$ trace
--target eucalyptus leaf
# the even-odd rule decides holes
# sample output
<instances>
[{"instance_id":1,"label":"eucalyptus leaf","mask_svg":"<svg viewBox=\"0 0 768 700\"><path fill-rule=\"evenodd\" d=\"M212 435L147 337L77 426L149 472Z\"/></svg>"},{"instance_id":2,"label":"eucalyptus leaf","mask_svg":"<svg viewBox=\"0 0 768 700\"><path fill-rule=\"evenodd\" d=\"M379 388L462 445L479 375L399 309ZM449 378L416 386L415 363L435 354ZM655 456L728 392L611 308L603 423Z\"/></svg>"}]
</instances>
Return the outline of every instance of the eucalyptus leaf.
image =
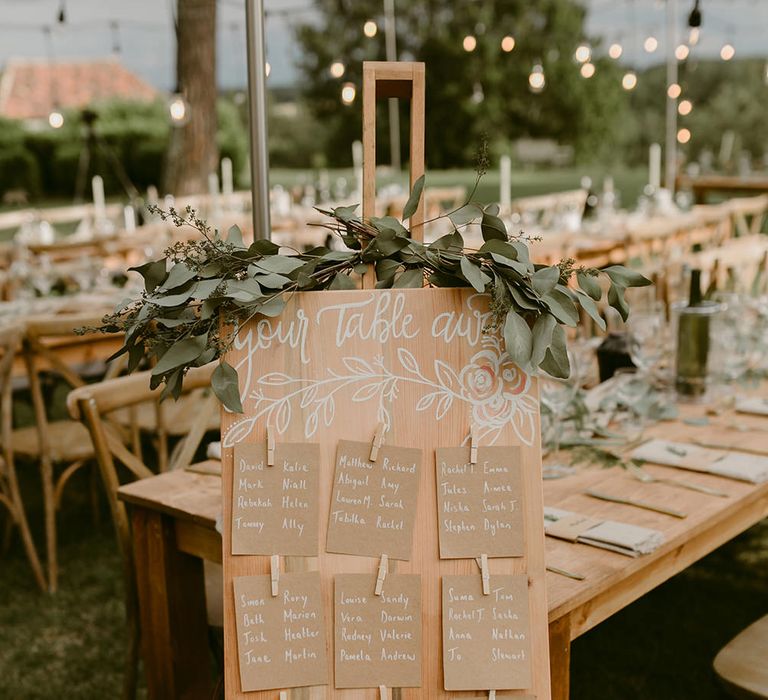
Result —
<instances>
[{"instance_id":1,"label":"eucalyptus leaf","mask_svg":"<svg viewBox=\"0 0 768 700\"><path fill-rule=\"evenodd\" d=\"M295 258L279 255L272 255L263 258L257 262L253 263L253 267L258 269L261 272L269 272L281 274L288 274L303 266L305 262Z\"/></svg>"},{"instance_id":2,"label":"eucalyptus leaf","mask_svg":"<svg viewBox=\"0 0 768 700\"><path fill-rule=\"evenodd\" d=\"M415 182L409 198L406 203L403 210L403 219L410 219L416 211L418 207L421 198L425 183L425 175L421 175Z\"/></svg>"},{"instance_id":3,"label":"eucalyptus leaf","mask_svg":"<svg viewBox=\"0 0 768 700\"><path fill-rule=\"evenodd\" d=\"M243 241L242 232L239 226L233 224L228 231L227 243L231 245L237 249L246 249Z\"/></svg>"},{"instance_id":4,"label":"eucalyptus leaf","mask_svg":"<svg viewBox=\"0 0 768 700\"><path fill-rule=\"evenodd\" d=\"M207 333L202 335L195 336L181 340L169 347L159 359L159 361L151 371L152 376L157 376L164 375L170 371L182 366L189 365L195 361L206 348L208 337Z\"/></svg>"},{"instance_id":5,"label":"eucalyptus leaf","mask_svg":"<svg viewBox=\"0 0 768 700\"><path fill-rule=\"evenodd\" d=\"M490 282L491 278L483 272L480 266L472 262L466 257L462 257L460 264L461 272L474 289L479 293L484 293L486 284Z\"/></svg>"},{"instance_id":6,"label":"eucalyptus leaf","mask_svg":"<svg viewBox=\"0 0 768 700\"><path fill-rule=\"evenodd\" d=\"M573 301L568 294L558 289L554 289L543 295L542 299L547 306L560 323L573 327L577 326L579 320L578 311Z\"/></svg>"},{"instance_id":7,"label":"eucalyptus leaf","mask_svg":"<svg viewBox=\"0 0 768 700\"><path fill-rule=\"evenodd\" d=\"M530 362L533 367L538 367L544 359L547 350L552 343L553 334L554 330L557 325L557 321L551 314L545 313L539 316L534 325L532 333L533 339L532 353Z\"/></svg>"},{"instance_id":8,"label":"eucalyptus leaf","mask_svg":"<svg viewBox=\"0 0 768 700\"><path fill-rule=\"evenodd\" d=\"M155 261L150 261L140 266L128 268L129 270L138 272L144 279L145 290L148 292L154 291L166 278L166 260L163 259Z\"/></svg>"},{"instance_id":9,"label":"eucalyptus leaf","mask_svg":"<svg viewBox=\"0 0 768 700\"><path fill-rule=\"evenodd\" d=\"M424 274L422 268L414 268L405 271L396 278L393 285L394 288L421 288L423 285L423 280Z\"/></svg>"},{"instance_id":10,"label":"eucalyptus leaf","mask_svg":"<svg viewBox=\"0 0 768 700\"><path fill-rule=\"evenodd\" d=\"M215 394L226 408L236 413L243 413L243 409L241 401L237 371L223 359L212 374L211 381L212 388Z\"/></svg>"},{"instance_id":11,"label":"eucalyptus leaf","mask_svg":"<svg viewBox=\"0 0 768 700\"><path fill-rule=\"evenodd\" d=\"M623 321L626 321L629 315L629 307L624 297L624 287L612 283L608 292L608 301L610 305L620 313Z\"/></svg>"},{"instance_id":12,"label":"eucalyptus leaf","mask_svg":"<svg viewBox=\"0 0 768 700\"><path fill-rule=\"evenodd\" d=\"M496 203L491 203L484 208L484 212L493 216L499 216L500 206Z\"/></svg>"},{"instance_id":13,"label":"eucalyptus leaf","mask_svg":"<svg viewBox=\"0 0 768 700\"><path fill-rule=\"evenodd\" d=\"M191 280L196 276L196 272L188 267L184 262L177 262L170 270L167 277L163 283L161 289L165 291L173 290L185 284Z\"/></svg>"},{"instance_id":14,"label":"eucalyptus leaf","mask_svg":"<svg viewBox=\"0 0 768 700\"><path fill-rule=\"evenodd\" d=\"M495 215L491 214L486 210L482 215L481 230L484 241L497 240L507 241L507 231L503 221Z\"/></svg>"},{"instance_id":15,"label":"eucalyptus leaf","mask_svg":"<svg viewBox=\"0 0 768 700\"><path fill-rule=\"evenodd\" d=\"M483 215L483 211L478 204L469 203L448 214L448 217L456 227L467 224L477 219Z\"/></svg>"},{"instance_id":16,"label":"eucalyptus leaf","mask_svg":"<svg viewBox=\"0 0 768 700\"><path fill-rule=\"evenodd\" d=\"M275 317L281 314L284 309L287 301L281 297L276 296L270 299L266 302L256 307L256 310L264 316Z\"/></svg>"},{"instance_id":17,"label":"eucalyptus leaf","mask_svg":"<svg viewBox=\"0 0 768 700\"><path fill-rule=\"evenodd\" d=\"M652 284L652 282L637 271L619 265L615 265L604 268L603 272L605 272L615 284L625 287L644 287Z\"/></svg>"},{"instance_id":18,"label":"eucalyptus leaf","mask_svg":"<svg viewBox=\"0 0 768 700\"><path fill-rule=\"evenodd\" d=\"M356 212L359 206L360 205L354 204L356 205L338 207L333 210L334 217L344 222L348 222L356 219Z\"/></svg>"},{"instance_id":19,"label":"eucalyptus leaf","mask_svg":"<svg viewBox=\"0 0 768 700\"><path fill-rule=\"evenodd\" d=\"M593 299L589 296L580 291L576 291L577 298L581 306L586 312L596 323L601 330L606 331L606 324L597 307Z\"/></svg>"},{"instance_id":20,"label":"eucalyptus leaf","mask_svg":"<svg viewBox=\"0 0 768 700\"><path fill-rule=\"evenodd\" d=\"M599 301L602 296L602 290L595 276L590 275L584 272L578 271L577 274L577 281L581 289L595 301Z\"/></svg>"},{"instance_id":21,"label":"eucalyptus leaf","mask_svg":"<svg viewBox=\"0 0 768 700\"><path fill-rule=\"evenodd\" d=\"M533 348L533 337L532 332L526 321L518 314L514 310L510 309L506 315L503 331L506 350L513 362L525 370L530 365Z\"/></svg>"},{"instance_id":22,"label":"eucalyptus leaf","mask_svg":"<svg viewBox=\"0 0 768 700\"><path fill-rule=\"evenodd\" d=\"M538 365L542 370L554 377L565 379L569 377L570 373L570 364L567 352L565 332L560 324L553 327L552 341L550 345L546 350L544 360Z\"/></svg>"},{"instance_id":23,"label":"eucalyptus leaf","mask_svg":"<svg viewBox=\"0 0 768 700\"><path fill-rule=\"evenodd\" d=\"M357 286L350 276L339 271L335 276L329 287L330 290L353 290L357 288Z\"/></svg>"},{"instance_id":24,"label":"eucalyptus leaf","mask_svg":"<svg viewBox=\"0 0 768 700\"><path fill-rule=\"evenodd\" d=\"M531 278L531 282L534 289L541 297L554 289L558 282L560 277L560 270L556 267L544 267L534 272Z\"/></svg>"}]
</instances>

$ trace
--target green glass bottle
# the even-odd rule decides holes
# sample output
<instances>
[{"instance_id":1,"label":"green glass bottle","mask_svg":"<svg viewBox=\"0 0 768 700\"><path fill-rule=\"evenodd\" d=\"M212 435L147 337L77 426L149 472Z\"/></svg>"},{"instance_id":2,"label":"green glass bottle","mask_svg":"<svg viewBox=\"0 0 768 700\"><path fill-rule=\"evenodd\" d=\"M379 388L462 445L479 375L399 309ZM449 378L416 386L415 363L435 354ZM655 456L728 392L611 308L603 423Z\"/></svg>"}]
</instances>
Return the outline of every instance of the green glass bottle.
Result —
<instances>
[{"instance_id":1,"label":"green glass bottle","mask_svg":"<svg viewBox=\"0 0 768 700\"><path fill-rule=\"evenodd\" d=\"M718 305L703 300L701 288L701 270L694 268L691 272L690 288L688 305L680 310L678 319L676 385L678 396L689 398L696 398L704 395L707 388L707 373L709 350L710 320Z\"/></svg>"}]
</instances>

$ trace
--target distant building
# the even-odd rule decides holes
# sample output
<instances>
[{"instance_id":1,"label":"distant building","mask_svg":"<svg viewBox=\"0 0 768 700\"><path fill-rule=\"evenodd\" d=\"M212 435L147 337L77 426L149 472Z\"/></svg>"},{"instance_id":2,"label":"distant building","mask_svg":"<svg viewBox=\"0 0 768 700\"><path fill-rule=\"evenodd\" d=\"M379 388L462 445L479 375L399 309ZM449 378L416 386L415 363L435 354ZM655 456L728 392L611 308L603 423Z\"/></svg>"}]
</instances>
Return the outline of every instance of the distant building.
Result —
<instances>
[{"instance_id":1,"label":"distant building","mask_svg":"<svg viewBox=\"0 0 768 700\"><path fill-rule=\"evenodd\" d=\"M82 109L97 102L116 98L141 101L152 101L159 95L156 89L127 69L114 57L96 60L50 62L45 60L10 59L0 76L0 117L26 121L31 128L47 121L49 114L55 110Z\"/></svg>"}]
</instances>

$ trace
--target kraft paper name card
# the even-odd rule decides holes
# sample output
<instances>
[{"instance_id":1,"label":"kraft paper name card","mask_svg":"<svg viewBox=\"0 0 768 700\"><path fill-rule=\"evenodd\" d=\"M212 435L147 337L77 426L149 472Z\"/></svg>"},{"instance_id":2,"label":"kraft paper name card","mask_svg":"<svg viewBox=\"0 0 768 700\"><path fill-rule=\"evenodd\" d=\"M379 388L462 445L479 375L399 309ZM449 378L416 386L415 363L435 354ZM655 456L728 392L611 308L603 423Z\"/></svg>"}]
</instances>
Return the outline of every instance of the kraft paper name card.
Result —
<instances>
[{"instance_id":1,"label":"kraft paper name card","mask_svg":"<svg viewBox=\"0 0 768 700\"><path fill-rule=\"evenodd\" d=\"M528 587L527 575L491 575L489 595L483 595L481 575L470 576L444 576L442 580L442 617L444 690L529 689L532 683Z\"/></svg>"},{"instance_id":2,"label":"kraft paper name card","mask_svg":"<svg viewBox=\"0 0 768 700\"><path fill-rule=\"evenodd\" d=\"M378 557L384 553L391 558L402 560L410 559L421 463L421 449L383 445L380 449L376 461L369 461L371 444L366 442L340 441L338 445L326 547L328 552Z\"/></svg>"},{"instance_id":3,"label":"kraft paper name card","mask_svg":"<svg viewBox=\"0 0 768 700\"><path fill-rule=\"evenodd\" d=\"M241 688L243 692L328 684L328 673L325 626L321 585L319 572L280 573L279 592L274 598L271 594L271 581L268 575L237 577L233 579Z\"/></svg>"},{"instance_id":4,"label":"kraft paper name card","mask_svg":"<svg viewBox=\"0 0 768 700\"><path fill-rule=\"evenodd\" d=\"M318 552L319 482L320 448L317 443L278 443L276 445L274 466L267 466L267 444L239 444L234 449L232 523L232 554L317 556Z\"/></svg>"},{"instance_id":5,"label":"kraft paper name card","mask_svg":"<svg viewBox=\"0 0 768 700\"><path fill-rule=\"evenodd\" d=\"M477 463L470 464L470 448L441 448L436 450L436 471L440 559L479 557L483 553L491 557L516 557L524 555L524 530L520 447L479 447L477 454Z\"/></svg>"},{"instance_id":6,"label":"kraft paper name card","mask_svg":"<svg viewBox=\"0 0 768 700\"><path fill-rule=\"evenodd\" d=\"M381 596L373 595L377 576L365 574L340 574L335 577L335 602L334 615L335 637L335 688L368 688L383 685L390 687L421 687L421 576L416 574L387 574Z\"/></svg>"}]
</instances>

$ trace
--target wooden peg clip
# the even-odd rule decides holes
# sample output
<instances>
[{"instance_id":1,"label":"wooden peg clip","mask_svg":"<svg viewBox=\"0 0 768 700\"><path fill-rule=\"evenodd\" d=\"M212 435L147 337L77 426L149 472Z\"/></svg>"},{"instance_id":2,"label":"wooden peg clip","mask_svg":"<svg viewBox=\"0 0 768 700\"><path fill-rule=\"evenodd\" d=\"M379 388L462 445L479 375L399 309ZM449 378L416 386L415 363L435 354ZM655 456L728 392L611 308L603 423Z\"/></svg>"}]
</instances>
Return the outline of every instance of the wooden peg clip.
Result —
<instances>
[{"instance_id":1,"label":"wooden peg clip","mask_svg":"<svg viewBox=\"0 0 768 700\"><path fill-rule=\"evenodd\" d=\"M275 466L275 444L274 429L272 426L268 425L266 429L267 433L267 466Z\"/></svg>"},{"instance_id":2,"label":"wooden peg clip","mask_svg":"<svg viewBox=\"0 0 768 700\"><path fill-rule=\"evenodd\" d=\"M481 570L482 585L482 589L483 595L490 595L490 574L488 564L488 559L487 554L481 554L480 560L479 562Z\"/></svg>"},{"instance_id":3,"label":"wooden peg clip","mask_svg":"<svg viewBox=\"0 0 768 700\"><path fill-rule=\"evenodd\" d=\"M384 581L385 581L388 571L388 555L382 553L380 560L374 594L379 597L382 594Z\"/></svg>"},{"instance_id":4,"label":"wooden peg clip","mask_svg":"<svg viewBox=\"0 0 768 700\"><path fill-rule=\"evenodd\" d=\"M489 700L496 700L496 690L492 689L490 690L489 691Z\"/></svg>"},{"instance_id":5,"label":"wooden peg clip","mask_svg":"<svg viewBox=\"0 0 768 700\"><path fill-rule=\"evenodd\" d=\"M382 446L384 441L384 435L386 431L386 425L381 421L377 426L372 443L369 459L372 463L377 460L379 450Z\"/></svg>"},{"instance_id":6,"label":"wooden peg clip","mask_svg":"<svg viewBox=\"0 0 768 700\"><path fill-rule=\"evenodd\" d=\"M473 422L470 429L470 464L477 464L478 446L478 440L476 427Z\"/></svg>"},{"instance_id":7,"label":"wooden peg clip","mask_svg":"<svg viewBox=\"0 0 768 700\"><path fill-rule=\"evenodd\" d=\"M388 692L386 686L384 685L379 685L379 696L380 700L388 700L389 698Z\"/></svg>"},{"instance_id":8,"label":"wooden peg clip","mask_svg":"<svg viewBox=\"0 0 768 700\"><path fill-rule=\"evenodd\" d=\"M271 578L271 593L273 597L277 596L279 592L280 564L280 556L276 554L271 556L271 568L270 572Z\"/></svg>"},{"instance_id":9,"label":"wooden peg clip","mask_svg":"<svg viewBox=\"0 0 768 700\"><path fill-rule=\"evenodd\" d=\"M288 692L286 691L280 691L279 698L279 700L288 700Z\"/></svg>"}]
</instances>

